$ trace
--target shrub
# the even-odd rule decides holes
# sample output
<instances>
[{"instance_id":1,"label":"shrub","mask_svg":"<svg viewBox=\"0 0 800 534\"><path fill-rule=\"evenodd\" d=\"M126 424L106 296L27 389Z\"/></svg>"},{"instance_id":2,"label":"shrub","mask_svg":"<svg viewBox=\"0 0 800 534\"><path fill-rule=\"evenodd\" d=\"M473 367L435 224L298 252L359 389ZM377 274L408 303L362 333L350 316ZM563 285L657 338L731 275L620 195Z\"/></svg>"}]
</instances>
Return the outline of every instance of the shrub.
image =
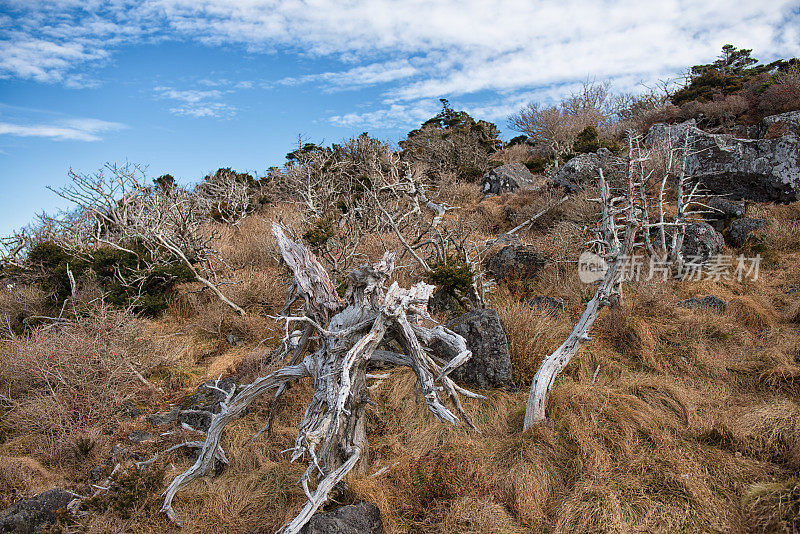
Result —
<instances>
[{"instance_id":1,"label":"shrub","mask_svg":"<svg viewBox=\"0 0 800 534\"><path fill-rule=\"evenodd\" d=\"M455 289L465 295L469 294L473 285L474 275L472 268L469 264L462 262L453 261L433 266L431 272L428 276L430 282L452 293Z\"/></svg>"},{"instance_id":2,"label":"shrub","mask_svg":"<svg viewBox=\"0 0 800 534\"><path fill-rule=\"evenodd\" d=\"M320 247L325 245L329 239L333 237L334 233L332 221L329 217L328 218L320 219L307 231L303 235L303 239L312 247Z\"/></svg>"},{"instance_id":3,"label":"shrub","mask_svg":"<svg viewBox=\"0 0 800 534\"><path fill-rule=\"evenodd\" d=\"M549 165L551 165L553 162L547 158L541 157L533 157L528 160L524 163L527 168L534 174L541 174L545 173Z\"/></svg>"},{"instance_id":4,"label":"shrub","mask_svg":"<svg viewBox=\"0 0 800 534\"><path fill-rule=\"evenodd\" d=\"M131 252L109 247L102 247L92 251L71 251L52 241L42 241L32 248L26 259L27 269L15 274L19 282L32 282L48 295L49 306L60 308L65 300L70 297L72 290L68 270L78 284L98 283L108 303L124 307L131 306L134 311L149 316L154 316L167 308L169 301L175 297L175 285L191 281L195 278L184 264L165 264L153 263L146 249L135 242L128 244ZM132 281L126 284L122 279Z\"/></svg>"},{"instance_id":5,"label":"shrub","mask_svg":"<svg viewBox=\"0 0 800 534\"><path fill-rule=\"evenodd\" d=\"M108 491L99 494L84 501L84 505L87 509L99 512L104 512L110 509L119 517L123 519L129 519L135 511L161 504L156 495L163 485L164 470L153 468L141 470L131 467L113 476Z\"/></svg>"},{"instance_id":6,"label":"shrub","mask_svg":"<svg viewBox=\"0 0 800 534\"><path fill-rule=\"evenodd\" d=\"M154 390L144 385L142 377L167 360L166 350L147 334L144 323L128 314L108 307L97 307L85 311L74 322L59 329L36 329L31 335L4 342L0 347L0 383L6 384L4 393L15 402L14 409L3 416L9 430L9 438L24 436L36 454L49 461L58 461L73 457L79 440L95 431L110 430L115 424L113 415L125 401L144 394L151 394Z\"/></svg>"}]
</instances>

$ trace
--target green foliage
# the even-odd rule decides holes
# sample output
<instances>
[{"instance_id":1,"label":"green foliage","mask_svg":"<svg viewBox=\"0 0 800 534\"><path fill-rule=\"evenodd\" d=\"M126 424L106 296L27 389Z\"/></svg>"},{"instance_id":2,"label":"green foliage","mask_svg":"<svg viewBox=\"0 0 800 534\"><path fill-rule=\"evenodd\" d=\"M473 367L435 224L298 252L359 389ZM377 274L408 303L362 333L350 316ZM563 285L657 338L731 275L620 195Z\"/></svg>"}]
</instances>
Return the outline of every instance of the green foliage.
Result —
<instances>
[{"instance_id":1,"label":"green foliage","mask_svg":"<svg viewBox=\"0 0 800 534\"><path fill-rule=\"evenodd\" d=\"M36 272L36 277L41 289L51 295L51 304L58 305L71 295L71 285L69 280L68 271L72 272L73 277L77 280L83 276L90 265L86 258L73 255L56 243L49 241L43 241L33 246L27 257L27 262Z\"/></svg>"},{"instance_id":2,"label":"green foliage","mask_svg":"<svg viewBox=\"0 0 800 534\"><path fill-rule=\"evenodd\" d=\"M544 174L548 166L548 165L552 164L552 160L547 158L541 157L536 156L531 158L524 163L527 168L534 174Z\"/></svg>"},{"instance_id":3,"label":"green foliage","mask_svg":"<svg viewBox=\"0 0 800 534\"><path fill-rule=\"evenodd\" d=\"M473 165L466 165L459 168L458 173L458 178L463 181L471 183L477 182L483 175L484 171L481 167Z\"/></svg>"},{"instance_id":4,"label":"green foliage","mask_svg":"<svg viewBox=\"0 0 800 534\"><path fill-rule=\"evenodd\" d=\"M457 290L465 295L470 293L473 284L474 274L470 265L464 262L450 261L450 262L434 265L431 272L428 276L430 282L448 291Z\"/></svg>"},{"instance_id":5,"label":"green foliage","mask_svg":"<svg viewBox=\"0 0 800 534\"><path fill-rule=\"evenodd\" d=\"M506 147L511 147L520 144L532 144L526 135L520 135L513 138L506 143Z\"/></svg>"},{"instance_id":6,"label":"green foliage","mask_svg":"<svg viewBox=\"0 0 800 534\"><path fill-rule=\"evenodd\" d=\"M722 52L713 63L701 65L696 65L691 68L689 84L672 95L671 100L674 105L681 105L691 101L706 102L711 101L717 95L729 95L737 93L743 90L748 82L755 79L760 80L760 75L785 71L792 65L797 64L797 58L787 60L779 60L766 64L759 64L759 61L751 56L752 49L739 49L729 44L722 46ZM760 83L756 89L757 93L763 92L770 85L777 82L774 76Z\"/></svg>"},{"instance_id":7,"label":"green foliage","mask_svg":"<svg viewBox=\"0 0 800 534\"><path fill-rule=\"evenodd\" d=\"M600 138L597 129L592 126L588 126L579 133L573 146L573 149L576 154L581 153L593 153L602 148L606 148L612 151L616 151L620 149L619 145L614 141Z\"/></svg>"},{"instance_id":8,"label":"green foliage","mask_svg":"<svg viewBox=\"0 0 800 534\"><path fill-rule=\"evenodd\" d=\"M149 268L144 266L152 261L145 249L135 242L128 244L130 252L108 247L102 247L95 250L74 253L51 241L43 241L33 246L26 259L27 269L25 278L33 281L44 291L50 294L49 304L58 308L71 294L71 286L67 270L71 271L77 283L95 281L103 291L107 303L125 307L132 305L134 311L149 316L155 316L167 307L169 299L174 296L176 284L193 280L194 276L189 268L182 264L156 264ZM122 283L119 275L128 280L139 280L135 287Z\"/></svg>"},{"instance_id":9,"label":"green foliage","mask_svg":"<svg viewBox=\"0 0 800 534\"><path fill-rule=\"evenodd\" d=\"M743 85L744 77L738 74L731 74L716 70L708 70L698 76L693 78L688 86L676 92L671 99L673 104L680 105L692 101L706 102L712 99L715 94L732 94L741 89Z\"/></svg>"},{"instance_id":10,"label":"green foliage","mask_svg":"<svg viewBox=\"0 0 800 534\"><path fill-rule=\"evenodd\" d=\"M412 130L400 144L404 159L424 164L430 172L440 171L451 172L463 179L469 180L476 176L479 170L481 174L489 169L489 156L503 145L499 137L499 130L495 124L481 120L476 120L466 112L454 110L446 99L441 99L442 109L438 114L424 122L419 129Z\"/></svg>"},{"instance_id":11,"label":"green foliage","mask_svg":"<svg viewBox=\"0 0 800 534\"><path fill-rule=\"evenodd\" d=\"M154 179L153 182L157 189L165 192L173 190L176 186L176 182L174 177L169 174L165 174Z\"/></svg>"},{"instance_id":12,"label":"green foliage","mask_svg":"<svg viewBox=\"0 0 800 534\"><path fill-rule=\"evenodd\" d=\"M331 218L324 218L315 222L314 226L303 234L303 239L310 245L315 248L323 246L330 238L334 236L333 224Z\"/></svg>"},{"instance_id":13,"label":"green foliage","mask_svg":"<svg viewBox=\"0 0 800 534\"><path fill-rule=\"evenodd\" d=\"M310 154L317 152L323 152L326 150L322 147L312 143L308 142L303 144L297 149L286 154L286 161L301 161Z\"/></svg>"},{"instance_id":14,"label":"green foliage","mask_svg":"<svg viewBox=\"0 0 800 534\"><path fill-rule=\"evenodd\" d=\"M693 66L691 72L693 76L699 76L712 70L729 74L741 74L747 71L749 68L758 63L757 59L751 57L752 49L739 49L729 43L722 46L722 51L717 60L710 64Z\"/></svg>"}]
</instances>

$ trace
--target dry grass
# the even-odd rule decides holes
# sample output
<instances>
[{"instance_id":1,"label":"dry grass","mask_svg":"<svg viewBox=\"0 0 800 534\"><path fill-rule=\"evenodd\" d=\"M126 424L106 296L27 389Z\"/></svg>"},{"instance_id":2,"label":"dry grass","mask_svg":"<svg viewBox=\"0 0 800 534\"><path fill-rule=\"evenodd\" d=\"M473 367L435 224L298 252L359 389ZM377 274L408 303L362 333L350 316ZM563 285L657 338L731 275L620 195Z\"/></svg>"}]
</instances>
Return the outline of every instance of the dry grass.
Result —
<instances>
[{"instance_id":1,"label":"dry grass","mask_svg":"<svg viewBox=\"0 0 800 534\"><path fill-rule=\"evenodd\" d=\"M794 534L800 531L800 481L793 479L786 482L776 483L761 483L750 486L747 490L744 497L744 505L747 512L748 522L752 532L763 533L777 533Z\"/></svg>"},{"instance_id":2,"label":"dry grass","mask_svg":"<svg viewBox=\"0 0 800 534\"><path fill-rule=\"evenodd\" d=\"M0 380L13 404L3 419L10 439L19 443L26 452L48 462L82 461L91 449L94 436L114 424L113 415L128 401L146 398L157 393L153 386L148 387L141 380L170 359L168 348L156 342L148 335L146 323L124 313L100 306L66 327L36 330L30 337L22 337L2 343L4 365L0 369Z\"/></svg>"},{"instance_id":3,"label":"dry grass","mask_svg":"<svg viewBox=\"0 0 800 534\"><path fill-rule=\"evenodd\" d=\"M57 478L36 460L29 457L14 457L0 456L0 509L4 509L20 498L28 497L51 488Z\"/></svg>"},{"instance_id":4,"label":"dry grass","mask_svg":"<svg viewBox=\"0 0 800 534\"><path fill-rule=\"evenodd\" d=\"M340 504L369 499L380 507L386 534L425 533L619 532L798 532L797 470L800 466L800 341L797 296L784 291L800 283L797 232L788 231L800 216L800 205L751 207L749 215L769 218L762 241L776 252L756 283L649 281L626 284L624 304L602 311L589 341L557 381L551 395L547 423L521 433L528 386L542 358L564 341L594 289L579 282L574 265L596 206L586 201L592 192L584 191L519 237L556 259L524 287L499 286L490 297L507 330L516 386L511 392L487 391L487 401L468 400L465 404L482 433L442 425L417 398L412 373L398 369L374 391L368 415L369 456L336 499ZM153 430L141 421L123 420L114 408L128 398L155 412L180 401L205 379L232 372L246 382L276 366L265 358L277 335L275 322L267 318L282 306L287 273L276 262L267 223L276 218L301 228L291 206L272 205L220 234L221 248L239 283L223 290L251 313L242 319L190 284L160 320L148 322L107 311L58 332L41 330L3 343L0 385L16 404L2 416L6 442L0 444L0 504L62 483L80 489L90 468L104 461L111 445L135 428ZM312 387L306 380L291 387L279 406L272 435L248 443L267 418L269 399L259 401L225 431L223 443L232 465L180 493L175 508L187 521L184 532L272 532L295 514L305 499L296 482L304 466L289 464L282 451L291 447ZM444 183L439 198L463 199L463 209L447 213L449 223L460 217L476 240L504 230L554 198L530 193L503 195L479 203L475 184ZM173 530L155 510L144 508L129 520L107 511L82 525L86 532L148 532ZM363 235L359 252L372 260L388 249L403 253L395 235ZM532 294L562 298L565 311L554 317L530 309L523 301ZM725 312L677 307L679 300L713 294L731 303ZM405 255L395 276L403 285L421 280L419 268ZM164 481L186 468L191 460L177 451L159 459L157 466L175 465ZM126 361L167 392L162 396L143 385L129 370ZM138 452L149 455L185 438L176 433ZM181 354L173 356L158 339L166 335ZM97 444L82 456L78 449Z\"/></svg>"}]
</instances>

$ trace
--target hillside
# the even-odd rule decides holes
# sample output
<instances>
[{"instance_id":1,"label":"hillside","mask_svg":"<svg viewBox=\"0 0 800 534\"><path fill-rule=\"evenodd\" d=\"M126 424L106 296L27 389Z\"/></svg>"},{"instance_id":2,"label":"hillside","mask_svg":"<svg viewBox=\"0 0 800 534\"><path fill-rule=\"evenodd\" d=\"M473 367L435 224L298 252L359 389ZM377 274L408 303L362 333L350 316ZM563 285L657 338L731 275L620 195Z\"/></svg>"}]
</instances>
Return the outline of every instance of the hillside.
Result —
<instances>
[{"instance_id":1,"label":"hillside","mask_svg":"<svg viewBox=\"0 0 800 534\"><path fill-rule=\"evenodd\" d=\"M7 531L78 532L275 532L294 519L309 499L298 481L308 472L312 492L332 469L314 468L316 444L329 442L338 416L349 425L340 440L361 439L358 460L342 483L334 484L319 514L366 502L377 506L383 533L664 532L800 532L800 90L797 60L761 65L733 48L713 64L697 66L685 88L671 94L616 98L607 87L591 83L553 108L529 106L510 119L524 135L504 144L495 126L449 106L408 135L397 150L365 134L328 147L305 143L261 178L223 168L193 187L181 187L169 174L153 180L135 166L109 166L94 176L74 174L59 194L75 203L75 211L61 218L44 218L4 242L0 298L0 522ZM531 384L541 364L566 341L599 288L583 280L582 255L589 250L626 272L602 302L593 325L548 392L545 419L523 429ZM304 377L259 396L221 430L221 451L200 447L247 386L289 365ZM181 530L160 511L168 484L194 464L200 448L212 470L176 492L174 508ZM455 354L435 343L435 322L464 337L472 358L449 375L437 374ZM323 376L360 392L331 418L314 417L334 410L316 391ZM343 354L379 330L383 320L387 334L345 371ZM349 532L369 532L377 518L364 507L347 509ZM343 451L319 447L323 467L341 467ZM396 361L419 345L421 355L413 370ZM361 313L349 328L331 318L355 308ZM56 487L71 493L50 494L53 501L20 501ZM439 405L450 408L460 424L449 424ZM333 527L313 522L308 532L334 532ZM330 362L327 375L307 362ZM609 218L622 226L609 237Z\"/></svg>"}]
</instances>

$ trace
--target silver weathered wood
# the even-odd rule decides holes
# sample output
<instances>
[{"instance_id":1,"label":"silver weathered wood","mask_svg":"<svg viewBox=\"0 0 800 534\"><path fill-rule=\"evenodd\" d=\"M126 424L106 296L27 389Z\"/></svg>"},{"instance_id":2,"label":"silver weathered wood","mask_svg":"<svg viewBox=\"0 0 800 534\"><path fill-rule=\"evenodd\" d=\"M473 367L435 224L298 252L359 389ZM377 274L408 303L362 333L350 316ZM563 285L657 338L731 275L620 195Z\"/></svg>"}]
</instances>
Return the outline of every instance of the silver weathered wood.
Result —
<instances>
[{"instance_id":1,"label":"silver weathered wood","mask_svg":"<svg viewBox=\"0 0 800 534\"><path fill-rule=\"evenodd\" d=\"M471 354L461 336L441 326L423 327L425 321L431 322L426 305L435 287L421 282L403 289L395 281L386 289L386 283L394 268L394 254L386 253L381 260L354 270L349 274L345 298L340 298L328 274L316 258L304 245L290 240L278 225L273 225L273 231L283 258L294 274L294 288L284 313L296 299L304 302L303 315L277 317L286 322L286 335L279 354L288 359L289 364L243 388L230 399L213 419L195 465L174 479L166 491L162 509L173 521L179 522L171 504L178 491L194 479L208 472L221 454L220 439L225 425L240 414L257 396L272 390L276 401L290 380L310 376L314 384L314 394L300 423L294 447L290 449L292 462L305 457L309 463L299 482L308 500L297 517L281 530L286 534L297 534L327 498L332 490L368 453L365 425L365 409L369 402L368 365L371 360L410 367L414 371L427 408L440 420L456 425L462 420L474 428L460 401L460 395L483 398L458 386L447 376L453 369L469 360ZM434 344L453 357L443 368L429 355ZM299 335L292 332L289 325L300 322L306 329ZM440 396L442 391L454 408L448 408ZM303 352L313 345L316 349L299 360ZM386 349L397 345L402 346L402 353Z\"/></svg>"}]
</instances>

